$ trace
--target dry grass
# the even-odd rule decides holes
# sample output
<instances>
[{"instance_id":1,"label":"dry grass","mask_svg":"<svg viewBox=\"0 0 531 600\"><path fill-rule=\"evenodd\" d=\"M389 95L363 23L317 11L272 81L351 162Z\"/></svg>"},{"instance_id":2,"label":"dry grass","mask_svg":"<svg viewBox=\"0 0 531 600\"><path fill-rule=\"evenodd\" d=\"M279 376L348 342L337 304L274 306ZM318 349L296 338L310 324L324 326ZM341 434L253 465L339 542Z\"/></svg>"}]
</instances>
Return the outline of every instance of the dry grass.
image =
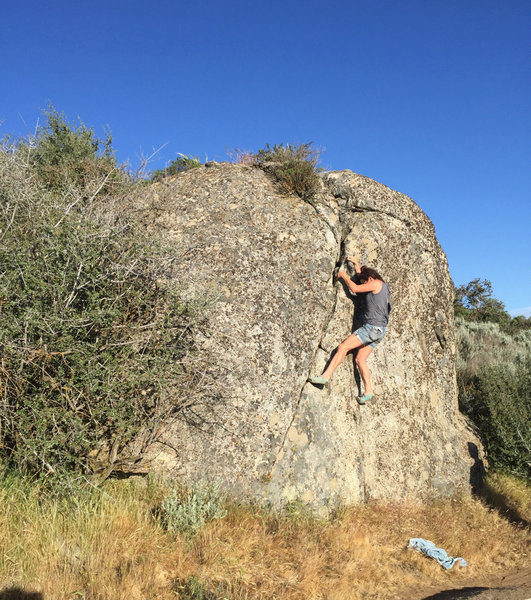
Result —
<instances>
[{"instance_id":1,"label":"dry grass","mask_svg":"<svg viewBox=\"0 0 531 600\"><path fill-rule=\"evenodd\" d=\"M300 511L282 515L247 506L229 505L227 517L207 524L195 538L189 539L164 531L154 513L164 494L159 486L136 487L130 483L108 482L105 494L88 494L75 500L57 502L41 497L39 488L13 479L3 481L0 487L0 587L19 586L42 593L44 600L83 599L168 599L241 600L246 599L341 600L401 598L402 590L441 585L455 588L473 577L479 580L528 565L529 531L515 526L474 498L462 498L422 505L412 502L400 504L376 503L343 509L330 520L320 520ZM444 571L436 562L406 548L409 537L424 537L445 548L450 555L466 557L469 568ZM201 583L193 593L193 576Z\"/></svg>"}]
</instances>

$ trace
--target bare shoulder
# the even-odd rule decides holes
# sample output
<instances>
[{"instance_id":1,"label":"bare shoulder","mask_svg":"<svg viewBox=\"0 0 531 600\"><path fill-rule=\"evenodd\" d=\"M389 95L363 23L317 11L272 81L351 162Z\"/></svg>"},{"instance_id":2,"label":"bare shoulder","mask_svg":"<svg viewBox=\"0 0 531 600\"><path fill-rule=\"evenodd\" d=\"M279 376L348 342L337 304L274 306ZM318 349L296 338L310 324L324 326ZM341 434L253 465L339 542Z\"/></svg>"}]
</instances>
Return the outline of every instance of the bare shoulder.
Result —
<instances>
[{"instance_id":1,"label":"bare shoulder","mask_svg":"<svg viewBox=\"0 0 531 600\"><path fill-rule=\"evenodd\" d=\"M374 294L378 294L382 289L383 285L384 282L380 280L375 280L375 286L373 291L372 289L372 293Z\"/></svg>"}]
</instances>

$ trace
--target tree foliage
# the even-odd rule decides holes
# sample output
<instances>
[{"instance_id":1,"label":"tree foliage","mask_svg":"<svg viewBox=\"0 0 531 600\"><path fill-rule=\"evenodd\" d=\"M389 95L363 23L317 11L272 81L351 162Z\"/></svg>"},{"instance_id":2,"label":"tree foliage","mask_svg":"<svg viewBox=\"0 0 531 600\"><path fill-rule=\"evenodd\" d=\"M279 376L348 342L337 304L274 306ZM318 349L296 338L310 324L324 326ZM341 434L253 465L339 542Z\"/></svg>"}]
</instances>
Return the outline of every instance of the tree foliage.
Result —
<instances>
[{"instance_id":1,"label":"tree foliage","mask_svg":"<svg viewBox=\"0 0 531 600\"><path fill-rule=\"evenodd\" d=\"M469 320L497 322L503 324L509 321L510 317L501 301L493 297L492 283L489 280L477 278L465 285L461 285L455 289L455 300L454 304L457 315L461 316Z\"/></svg>"},{"instance_id":2,"label":"tree foliage","mask_svg":"<svg viewBox=\"0 0 531 600\"><path fill-rule=\"evenodd\" d=\"M492 284L489 280L477 278L468 283L455 288L455 292L454 309L455 315L470 321L498 323L501 328L511 333L515 333L521 330L531 327L531 320L521 316L512 319L507 311L503 302L493 296Z\"/></svg>"}]
</instances>

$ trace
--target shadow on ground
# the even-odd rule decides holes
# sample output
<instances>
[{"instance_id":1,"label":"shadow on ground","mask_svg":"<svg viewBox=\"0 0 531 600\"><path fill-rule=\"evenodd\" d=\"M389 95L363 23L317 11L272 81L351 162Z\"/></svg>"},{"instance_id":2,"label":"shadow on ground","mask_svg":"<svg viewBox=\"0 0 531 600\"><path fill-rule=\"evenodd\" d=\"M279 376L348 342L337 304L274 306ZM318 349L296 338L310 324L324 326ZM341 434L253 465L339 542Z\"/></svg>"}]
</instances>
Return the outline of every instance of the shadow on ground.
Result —
<instances>
[{"instance_id":1,"label":"shadow on ground","mask_svg":"<svg viewBox=\"0 0 531 600\"><path fill-rule=\"evenodd\" d=\"M458 589L440 590L437 591L432 589L430 595L410 595L418 600L467 600L471 599L482 600L531 600L531 569L524 569L510 573L490 584L482 581L480 585L470 585ZM410 599L405 597L405 600Z\"/></svg>"},{"instance_id":2,"label":"shadow on ground","mask_svg":"<svg viewBox=\"0 0 531 600\"><path fill-rule=\"evenodd\" d=\"M486 479L486 469L484 464L479 455L479 451L477 445L468 441L468 450L470 455L474 462L470 470L470 483L473 494L481 499L498 512L513 524L527 527L531 525L528 515L523 514L515 507L510 505L509 499L489 485Z\"/></svg>"},{"instance_id":3,"label":"shadow on ground","mask_svg":"<svg viewBox=\"0 0 531 600\"><path fill-rule=\"evenodd\" d=\"M30 592L26 591L22 588L18 587L11 587L0 590L0 600L44 600L44 596L38 592Z\"/></svg>"},{"instance_id":4,"label":"shadow on ground","mask_svg":"<svg viewBox=\"0 0 531 600\"><path fill-rule=\"evenodd\" d=\"M446 590L426 597L421 600L466 600L470 599L485 600L528 600L528 590L511 587L500 587L496 588L478 587L465 587L465 588Z\"/></svg>"},{"instance_id":5,"label":"shadow on ground","mask_svg":"<svg viewBox=\"0 0 531 600\"><path fill-rule=\"evenodd\" d=\"M460 600L462 599L478 597L478 594L489 590L489 588L483 587L465 587L465 588L446 590L426 597L422 600Z\"/></svg>"},{"instance_id":6,"label":"shadow on ground","mask_svg":"<svg viewBox=\"0 0 531 600\"><path fill-rule=\"evenodd\" d=\"M524 527L529 527L531 524L528 515L523 514L515 507L510 505L509 501L504 495L490 487L488 484L484 484L484 485L479 494L479 495L491 508L495 509L504 517L514 524Z\"/></svg>"}]
</instances>

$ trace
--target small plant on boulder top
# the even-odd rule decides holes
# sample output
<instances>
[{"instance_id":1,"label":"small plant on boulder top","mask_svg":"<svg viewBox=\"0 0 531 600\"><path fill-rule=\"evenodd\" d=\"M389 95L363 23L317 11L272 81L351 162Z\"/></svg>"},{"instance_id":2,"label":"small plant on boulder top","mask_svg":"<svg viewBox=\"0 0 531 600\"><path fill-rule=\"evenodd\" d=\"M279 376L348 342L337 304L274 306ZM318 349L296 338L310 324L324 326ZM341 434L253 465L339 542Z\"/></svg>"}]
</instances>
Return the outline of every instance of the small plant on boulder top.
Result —
<instances>
[{"instance_id":1,"label":"small plant on boulder top","mask_svg":"<svg viewBox=\"0 0 531 600\"><path fill-rule=\"evenodd\" d=\"M170 162L165 169L155 171L153 174L152 179L156 181L168 176L180 173L202 166L201 160L197 157L194 157L179 153L178 158Z\"/></svg>"},{"instance_id":2,"label":"small plant on boulder top","mask_svg":"<svg viewBox=\"0 0 531 600\"><path fill-rule=\"evenodd\" d=\"M232 150L227 150L227 154L229 157L230 161L236 164L253 165L253 166L257 164L256 154L252 151L243 149L236 148Z\"/></svg>"},{"instance_id":3,"label":"small plant on boulder top","mask_svg":"<svg viewBox=\"0 0 531 600\"><path fill-rule=\"evenodd\" d=\"M305 200L311 199L319 189L320 183L316 170L320 152L312 147L312 143L308 143L296 145L290 144L285 145L281 143L272 147L268 144L256 153L256 160L259 167L273 176L284 193L296 194Z\"/></svg>"}]
</instances>

